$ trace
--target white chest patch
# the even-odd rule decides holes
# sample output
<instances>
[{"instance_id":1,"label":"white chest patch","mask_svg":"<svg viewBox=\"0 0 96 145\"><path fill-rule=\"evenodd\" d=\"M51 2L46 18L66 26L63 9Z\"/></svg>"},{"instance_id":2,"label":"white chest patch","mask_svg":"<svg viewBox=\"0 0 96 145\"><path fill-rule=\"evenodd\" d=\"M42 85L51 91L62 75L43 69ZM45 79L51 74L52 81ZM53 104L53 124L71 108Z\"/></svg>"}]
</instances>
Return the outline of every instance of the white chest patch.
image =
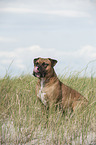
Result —
<instances>
[{"instance_id":1,"label":"white chest patch","mask_svg":"<svg viewBox=\"0 0 96 145\"><path fill-rule=\"evenodd\" d=\"M44 105L47 106L47 102L45 97L46 95L47 94L43 92L44 79L41 79L41 86L38 94L37 95Z\"/></svg>"}]
</instances>

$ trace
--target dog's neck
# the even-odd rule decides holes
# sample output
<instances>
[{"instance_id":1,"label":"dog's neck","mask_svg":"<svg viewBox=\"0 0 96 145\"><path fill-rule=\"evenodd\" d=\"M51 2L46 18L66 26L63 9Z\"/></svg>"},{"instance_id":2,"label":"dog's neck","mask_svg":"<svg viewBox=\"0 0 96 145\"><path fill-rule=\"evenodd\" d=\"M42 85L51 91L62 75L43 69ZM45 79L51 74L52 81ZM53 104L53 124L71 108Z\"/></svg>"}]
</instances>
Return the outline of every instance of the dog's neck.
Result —
<instances>
[{"instance_id":1,"label":"dog's neck","mask_svg":"<svg viewBox=\"0 0 96 145\"><path fill-rule=\"evenodd\" d=\"M52 84L53 83L56 81L57 81L57 76L55 72L54 75L50 77L46 78L40 78L40 83L41 89L46 85L50 83L50 79Z\"/></svg>"},{"instance_id":2,"label":"dog's neck","mask_svg":"<svg viewBox=\"0 0 96 145\"><path fill-rule=\"evenodd\" d=\"M44 78L41 78L40 80L41 90L44 86Z\"/></svg>"}]
</instances>

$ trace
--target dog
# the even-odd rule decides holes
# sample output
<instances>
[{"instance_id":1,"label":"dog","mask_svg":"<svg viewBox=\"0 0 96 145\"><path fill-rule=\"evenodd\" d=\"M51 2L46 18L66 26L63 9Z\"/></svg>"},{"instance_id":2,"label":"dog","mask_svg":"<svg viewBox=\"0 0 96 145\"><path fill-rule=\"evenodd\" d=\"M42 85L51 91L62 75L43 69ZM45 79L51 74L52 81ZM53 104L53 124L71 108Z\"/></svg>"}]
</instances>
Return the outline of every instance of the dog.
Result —
<instances>
[{"instance_id":1,"label":"dog","mask_svg":"<svg viewBox=\"0 0 96 145\"><path fill-rule=\"evenodd\" d=\"M55 72L54 68L55 64L56 66L57 60L49 58L42 58L38 57L40 58L35 58L33 62L34 62L34 64L33 75L38 78L39 78L36 88L36 92L38 99L42 102L45 107L49 107L49 109L53 105L57 106L59 103L59 105L63 110L67 108L71 108L74 112L76 109L76 108L80 108L88 104L88 100L78 92L70 87L62 83L58 78Z\"/></svg>"}]
</instances>

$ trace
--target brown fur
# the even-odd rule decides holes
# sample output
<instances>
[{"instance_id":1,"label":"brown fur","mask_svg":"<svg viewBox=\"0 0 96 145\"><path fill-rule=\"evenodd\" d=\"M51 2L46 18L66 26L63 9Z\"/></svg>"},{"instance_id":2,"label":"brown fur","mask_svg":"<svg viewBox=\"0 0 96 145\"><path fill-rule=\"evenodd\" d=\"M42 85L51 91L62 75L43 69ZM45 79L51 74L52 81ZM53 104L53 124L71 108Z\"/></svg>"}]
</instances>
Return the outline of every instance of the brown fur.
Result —
<instances>
[{"instance_id":1,"label":"brown fur","mask_svg":"<svg viewBox=\"0 0 96 145\"><path fill-rule=\"evenodd\" d=\"M54 104L54 105L58 105L59 104L63 109L68 108L72 108L74 110L78 107L84 106L87 105L88 102L86 98L83 97L80 93L73 89L69 87L64 84L58 79L53 67L54 67L54 66L57 62L56 60L50 59L49 58L45 59L41 58L38 58L34 60L34 67L36 67L35 63L36 65L37 61L39 65L40 65L45 62L49 64L48 65L45 69L46 73L45 77L41 78L40 77L36 88L37 96L40 100L41 95L39 98L38 95L40 88L41 90L40 92L43 93L44 93L43 98L44 99L46 100L45 106L50 107ZM41 83L43 79L43 86L41 89L41 84Z\"/></svg>"}]
</instances>

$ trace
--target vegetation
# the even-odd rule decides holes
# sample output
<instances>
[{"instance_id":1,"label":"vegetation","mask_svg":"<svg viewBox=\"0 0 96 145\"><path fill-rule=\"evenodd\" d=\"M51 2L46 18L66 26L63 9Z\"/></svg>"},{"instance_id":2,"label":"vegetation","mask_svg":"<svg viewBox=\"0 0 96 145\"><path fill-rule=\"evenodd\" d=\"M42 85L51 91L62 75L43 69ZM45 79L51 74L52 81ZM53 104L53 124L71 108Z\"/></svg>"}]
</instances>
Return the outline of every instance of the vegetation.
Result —
<instances>
[{"instance_id":1,"label":"vegetation","mask_svg":"<svg viewBox=\"0 0 96 145\"><path fill-rule=\"evenodd\" d=\"M91 78L84 77L80 78L78 74L73 74L66 78L66 75L61 77L59 76L62 82L77 90L89 100L89 105L80 112L72 112L71 115L69 111L68 111L63 114L62 115L62 111L58 110L54 111L53 109L48 115L48 112L41 104L37 99L36 97L35 90L37 79L29 75L21 76L17 78L11 78L8 76L3 77L5 78L0 79L0 132L1 132L0 136L0 140L1 144L24 144L28 145L37 144L45 144L62 145L66 144L71 145L78 145L82 144L86 145L91 144L96 144L96 78L90 77Z\"/></svg>"}]
</instances>

